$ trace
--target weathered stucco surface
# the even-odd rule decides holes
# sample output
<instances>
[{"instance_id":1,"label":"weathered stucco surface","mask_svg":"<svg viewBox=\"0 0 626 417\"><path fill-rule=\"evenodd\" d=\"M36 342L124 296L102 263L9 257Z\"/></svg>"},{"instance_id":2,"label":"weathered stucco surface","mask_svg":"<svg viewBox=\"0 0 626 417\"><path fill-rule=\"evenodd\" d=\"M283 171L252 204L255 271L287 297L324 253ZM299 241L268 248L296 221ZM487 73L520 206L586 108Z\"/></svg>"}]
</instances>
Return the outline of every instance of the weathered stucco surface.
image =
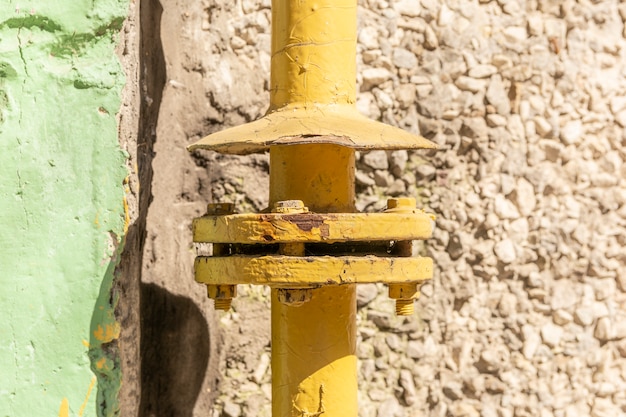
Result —
<instances>
[{"instance_id":1,"label":"weathered stucco surface","mask_svg":"<svg viewBox=\"0 0 626 417\"><path fill-rule=\"evenodd\" d=\"M125 78L115 52L119 32L128 13L128 0L67 0L51 2L27 1L0 4L0 219L0 302L2 318L0 325L0 416L79 416L116 414L120 375L118 348L114 341L119 337L120 325L113 314L117 299L111 289L114 284L116 267L129 220L126 197L130 190L126 184L128 155L119 145L116 115L120 108L120 96Z\"/></svg>"}]
</instances>

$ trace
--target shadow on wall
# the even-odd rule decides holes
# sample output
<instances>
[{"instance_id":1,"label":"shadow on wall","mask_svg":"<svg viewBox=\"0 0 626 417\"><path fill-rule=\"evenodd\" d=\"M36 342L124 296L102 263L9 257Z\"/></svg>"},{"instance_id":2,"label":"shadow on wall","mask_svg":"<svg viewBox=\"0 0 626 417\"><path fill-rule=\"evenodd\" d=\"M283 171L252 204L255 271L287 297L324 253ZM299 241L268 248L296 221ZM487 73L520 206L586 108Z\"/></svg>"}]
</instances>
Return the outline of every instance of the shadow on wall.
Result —
<instances>
[{"instance_id":1,"label":"shadow on wall","mask_svg":"<svg viewBox=\"0 0 626 417\"><path fill-rule=\"evenodd\" d=\"M140 417L164 417L168 416L185 417L191 416L202 386L207 369L210 353L210 338L207 323L198 307L190 299L172 294L163 288L153 284L141 284L141 315L142 319L141 350L141 363L142 375Z\"/></svg>"},{"instance_id":2,"label":"shadow on wall","mask_svg":"<svg viewBox=\"0 0 626 417\"><path fill-rule=\"evenodd\" d=\"M140 295L141 337L141 398L138 417L191 417L205 380L211 352L211 343L208 323L199 309L191 299L173 294L155 284L141 283ZM140 204L142 221L146 222L148 206L151 200L152 170L153 146L156 141L158 118L167 76L163 46L161 40L161 22L164 9L160 0L141 0L140 24L141 30L140 56L141 62L139 86L142 93L139 118L139 130L138 157L145 170L140 173L145 175L140 179L142 196Z\"/></svg>"}]
</instances>

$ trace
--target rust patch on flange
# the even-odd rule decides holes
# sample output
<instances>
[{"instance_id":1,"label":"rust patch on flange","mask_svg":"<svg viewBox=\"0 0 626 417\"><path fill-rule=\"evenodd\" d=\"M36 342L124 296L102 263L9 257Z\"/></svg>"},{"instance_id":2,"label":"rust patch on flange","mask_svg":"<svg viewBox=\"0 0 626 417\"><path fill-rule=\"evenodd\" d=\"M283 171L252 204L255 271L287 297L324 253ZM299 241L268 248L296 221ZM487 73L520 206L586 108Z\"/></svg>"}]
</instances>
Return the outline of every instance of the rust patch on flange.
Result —
<instances>
[{"instance_id":1,"label":"rust patch on flange","mask_svg":"<svg viewBox=\"0 0 626 417\"><path fill-rule=\"evenodd\" d=\"M304 213L302 214L293 214L285 215L281 216L281 219L289 222L294 224L301 230L306 232L310 232L314 228L318 228L322 237L329 237L329 225L324 222L329 219L327 215L326 216L318 214L308 213Z\"/></svg>"}]
</instances>

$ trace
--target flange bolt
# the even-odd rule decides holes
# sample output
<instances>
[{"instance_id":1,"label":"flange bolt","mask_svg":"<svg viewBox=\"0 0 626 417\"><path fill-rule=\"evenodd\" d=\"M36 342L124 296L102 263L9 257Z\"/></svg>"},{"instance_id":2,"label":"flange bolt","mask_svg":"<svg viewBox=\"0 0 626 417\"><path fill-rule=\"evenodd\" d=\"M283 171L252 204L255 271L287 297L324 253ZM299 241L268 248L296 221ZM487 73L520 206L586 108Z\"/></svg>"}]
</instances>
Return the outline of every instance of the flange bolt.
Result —
<instances>
[{"instance_id":1,"label":"flange bolt","mask_svg":"<svg viewBox=\"0 0 626 417\"><path fill-rule=\"evenodd\" d=\"M208 297L214 300L214 308L217 310L227 311L231 308L232 300L236 295L236 285L215 285L211 284L207 286L207 291ZM207 215L213 215L217 216L222 215L228 215L234 213L234 203L211 203L207 205ZM213 256L227 256L229 251L228 245L213 243Z\"/></svg>"}]
</instances>

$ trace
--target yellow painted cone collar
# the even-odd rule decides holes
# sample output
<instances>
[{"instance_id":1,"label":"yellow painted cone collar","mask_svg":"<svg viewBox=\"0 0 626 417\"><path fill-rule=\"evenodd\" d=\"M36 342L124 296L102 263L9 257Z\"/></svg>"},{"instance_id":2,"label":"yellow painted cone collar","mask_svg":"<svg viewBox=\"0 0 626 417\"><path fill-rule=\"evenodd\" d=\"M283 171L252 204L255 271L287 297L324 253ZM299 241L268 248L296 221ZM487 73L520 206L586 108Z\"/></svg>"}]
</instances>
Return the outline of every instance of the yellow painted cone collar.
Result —
<instances>
[{"instance_id":1,"label":"yellow painted cone collar","mask_svg":"<svg viewBox=\"0 0 626 417\"><path fill-rule=\"evenodd\" d=\"M437 148L435 144L420 136L414 135L392 126L370 120L359 114L355 105L356 63L356 0L273 0L272 56L270 90L270 106L267 115L257 121L209 135L187 149L208 149L231 154L245 154L264 151L271 145L322 143L333 144L362 150L385 149L404 149Z\"/></svg>"}]
</instances>

